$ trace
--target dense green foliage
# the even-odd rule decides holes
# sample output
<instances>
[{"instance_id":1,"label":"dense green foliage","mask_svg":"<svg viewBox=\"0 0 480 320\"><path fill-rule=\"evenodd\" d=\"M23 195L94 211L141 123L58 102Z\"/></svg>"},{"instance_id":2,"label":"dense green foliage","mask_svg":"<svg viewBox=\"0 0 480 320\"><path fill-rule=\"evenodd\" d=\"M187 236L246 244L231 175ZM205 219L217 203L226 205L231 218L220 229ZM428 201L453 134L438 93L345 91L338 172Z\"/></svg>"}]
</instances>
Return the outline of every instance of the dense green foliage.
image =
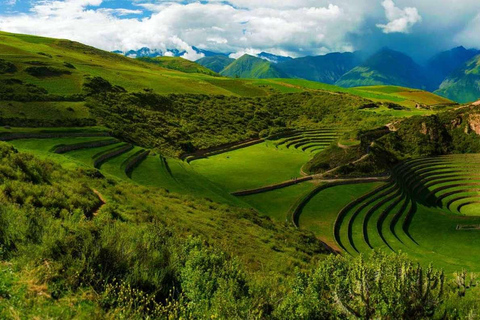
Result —
<instances>
[{"instance_id":1,"label":"dense green foliage","mask_svg":"<svg viewBox=\"0 0 480 320\"><path fill-rule=\"evenodd\" d=\"M398 130L387 135L376 141L375 151L383 150L399 159L404 159L410 157L414 157L441 155L452 153L476 153L480 152L480 144L476 130L478 122L478 114L480 110L478 107L465 107L453 111L449 111L426 117L414 117L402 121Z\"/></svg>"},{"instance_id":2,"label":"dense green foliage","mask_svg":"<svg viewBox=\"0 0 480 320\"><path fill-rule=\"evenodd\" d=\"M233 142L278 132L287 128L330 126L334 124L341 125L355 123L360 119L364 120L362 125L367 128L391 119L378 116L372 117L361 112L361 106L370 101L350 95L321 92L275 95L263 98L243 98L219 96L180 95L161 96L148 92L125 94L112 94L108 92L92 96L88 104L94 114L104 126L111 127L115 134L144 147L157 148L170 152L190 152L225 143Z\"/></svg>"}]
</instances>

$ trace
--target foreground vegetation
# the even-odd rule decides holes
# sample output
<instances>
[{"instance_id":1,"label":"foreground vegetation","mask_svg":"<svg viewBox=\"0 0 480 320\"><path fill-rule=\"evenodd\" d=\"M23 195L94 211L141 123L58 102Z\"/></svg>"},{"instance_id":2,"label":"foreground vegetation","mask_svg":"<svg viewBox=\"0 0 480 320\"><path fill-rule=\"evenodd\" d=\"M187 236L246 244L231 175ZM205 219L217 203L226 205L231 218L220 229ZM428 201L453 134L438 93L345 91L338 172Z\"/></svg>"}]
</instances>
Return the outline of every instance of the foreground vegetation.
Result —
<instances>
[{"instance_id":1,"label":"foreground vegetation","mask_svg":"<svg viewBox=\"0 0 480 320\"><path fill-rule=\"evenodd\" d=\"M475 282L461 273L452 279L444 277L441 272L416 266L402 256L386 256L377 254L368 258L351 259L339 257L325 258L323 246L314 238L296 230L276 224L249 211L216 204L212 202L170 194L158 189L149 189L105 178L95 169L67 170L52 162L40 160L2 143L0 172L2 205L0 241L2 258L0 278L0 313L3 318L29 318L36 317L59 318L143 318L148 317L246 319L264 318L279 319L297 319L401 317L407 319L442 317L453 318L476 314Z\"/></svg>"}]
</instances>

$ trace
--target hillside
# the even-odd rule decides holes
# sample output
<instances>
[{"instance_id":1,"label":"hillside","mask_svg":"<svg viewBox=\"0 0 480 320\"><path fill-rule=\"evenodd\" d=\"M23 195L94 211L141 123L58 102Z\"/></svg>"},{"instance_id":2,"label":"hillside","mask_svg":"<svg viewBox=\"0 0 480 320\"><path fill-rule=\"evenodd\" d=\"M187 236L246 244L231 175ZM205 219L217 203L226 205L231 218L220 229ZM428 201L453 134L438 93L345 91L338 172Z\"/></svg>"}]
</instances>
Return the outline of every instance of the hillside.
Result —
<instances>
[{"instance_id":1,"label":"hillside","mask_svg":"<svg viewBox=\"0 0 480 320\"><path fill-rule=\"evenodd\" d=\"M480 51L475 49L466 49L462 46L447 51L441 52L429 59L426 66L432 79L434 82L433 84L435 88L438 88L443 81L454 72L458 69L465 65L467 62L480 53Z\"/></svg>"},{"instance_id":2,"label":"hillside","mask_svg":"<svg viewBox=\"0 0 480 320\"><path fill-rule=\"evenodd\" d=\"M164 68L153 64L107 52L72 41L0 32L0 56L1 62L0 80L8 81L13 78L22 81L26 85L34 85L52 95L68 96L82 93L83 85L89 78L100 76L108 81L129 91L141 91L145 89L150 89L159 94L182 93L251 96L265 96L271 94L272 88L252 83L246 80L232 79L222 79L204 74L192 74ZM286 87L279 86L277 90L286 90ZM13 64L16 69L10 69L9 64Z\"/></svg>"},{"instance_id":3,"label":"hillside","mask_svg":"<svg viewBox=\"0 0 480 320\"><path fill-rule=\"evenodd\" d=\"M137 58L138 60L149 63L155 64L161 67L186 73L193 73L204 74L212 76L218 76L218 74L209 69L202 66L194 62L178 57L161 57L151 58L146 57L142 58Z\"/></svg>"},{"instance_id":4,"label":"hillside","mask_svg":"<svg viewBox=\"0 0 480 320\"><path fill-rule=\"evenodd\" d=\"M219 73L223 76L235 78L259 79L278 78L287 78L288 76L269 61L249 55L244 55L238 59L233 62Z\"/></svg>"},{"instance_id":5,"label":"hillside","mask_svg":"<svg viewBox=\"0 0 480 320\"><path fill-rule=\"evenodd\" d=\"M322 56L314 56L298 58L280 63L276 66L281 70L286 73L289 77L298 78L330 84L334 84L339 79L346 73L357 66L361 63L361 58L359 53L332 53Z\"/></svg>"},{"instance_id":6,"label":"hillside","mask_svg":"<svg viewBox=\"0 0 480 320\"><path fill-rule=\"evenodd\" d=\"M230 64L236 60L226 56L218 55L216 56L211 56L202 58L196 61L196 63L217 73L219 73L226 67Z\"/></svg>"},{"instance_id":7,"label":"hillside","mask_svg":"<svg viewBox=\"0 0 480 320\"><path fill-rule=\"evenodd\" d=\"M374 86L375 85L391 85L415 88L426 89L432 87L427 79L425 70L417 64L408 56L402 53L385 48L373 55L360 65L343 75L335 84L344 87Z\"/></svg>"},{"instance_id":8,"label":"hillside","mask_svg":"<svg viewBox=\"0 0 480 320\"><path fill-rule=\"evenodd\" d=\"M447 77L441 84L439 89L435 93L442 96L464 103L478 100L480 97L480 55L477 55L452 74Z\"/></svg>"}]
</instances>

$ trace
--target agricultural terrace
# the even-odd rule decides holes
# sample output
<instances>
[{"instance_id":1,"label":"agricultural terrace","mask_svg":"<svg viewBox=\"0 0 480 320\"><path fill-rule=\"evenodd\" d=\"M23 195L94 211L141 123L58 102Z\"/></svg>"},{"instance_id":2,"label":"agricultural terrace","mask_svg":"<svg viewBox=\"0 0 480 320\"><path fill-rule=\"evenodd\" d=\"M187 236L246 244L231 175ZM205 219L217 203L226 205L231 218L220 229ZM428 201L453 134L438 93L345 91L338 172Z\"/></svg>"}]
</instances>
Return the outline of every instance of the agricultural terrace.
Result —
<instances>
[{"instance_id":1,"label":"agricultural terrace","mask_svg":"<svg viewBox=\"0 0 480 320\"><path fill-rule=\"evenodd\" d=\"M447 270L453 270L462 265L479 272L480 255L480 155L451 155L433 158L425 158L408 161L396 166L389 181L366 184L337 186L323 190L303 205L299 220L300 227L313 231L328 244L340 251L350 255L355 255L375 249L390 251L403 251L422 262L427 263L435 261Z\"/></svg>"},{"instance_id":2,"label":"agricultural terrace","mask_svg":"<svg viewBox=\"0 0 480 320\"><path fill-rule=\"evenodd\" d=\"M283 136L278 136L244 148L224 151L210 156L191 161L190 165L194 170L220 186L229 192L234 192L262 187L301 177L301 168L306 163L316 154L338 140L344 130L331 128L310 130L293 131Z\"/></svg>"}]
</instances>

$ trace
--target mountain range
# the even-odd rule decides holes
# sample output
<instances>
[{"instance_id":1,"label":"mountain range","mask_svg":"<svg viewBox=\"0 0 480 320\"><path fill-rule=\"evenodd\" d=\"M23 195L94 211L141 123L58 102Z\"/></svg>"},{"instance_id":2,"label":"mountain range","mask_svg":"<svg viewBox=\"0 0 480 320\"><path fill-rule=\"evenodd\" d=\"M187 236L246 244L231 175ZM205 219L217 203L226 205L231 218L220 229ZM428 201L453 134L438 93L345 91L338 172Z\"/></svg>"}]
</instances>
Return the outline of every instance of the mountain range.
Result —
<instances>
[{"instance_id":1,"label":"mountain range","mask_svg":"<svg viewBox=\"0 0 480 320\"><path fill-rule=\"evenodd\" d=\"M303 79L346 87L355 87L377 85L393 85L427 90L459 102L468 102L480 99L480 51L475 49L467 49L461 46L437 54L432 57L423 65L419 64L406 54L388 48L384 48L370 56L362 52L344 53L334 53L318 56L311 56L296 58L281 56L263 52L255 56L246 54L237 59L233 59L228 54L220 53L194 48L197 53L205 56L195 62L200 65L215 72L227 77L256 79L277 78L292 78ZM131 57L156 58L166 54L179 57L186 53L174 49L163 52L153 49L143 48L137 51L115 52Z\"/></svg>"}]
</instances>

